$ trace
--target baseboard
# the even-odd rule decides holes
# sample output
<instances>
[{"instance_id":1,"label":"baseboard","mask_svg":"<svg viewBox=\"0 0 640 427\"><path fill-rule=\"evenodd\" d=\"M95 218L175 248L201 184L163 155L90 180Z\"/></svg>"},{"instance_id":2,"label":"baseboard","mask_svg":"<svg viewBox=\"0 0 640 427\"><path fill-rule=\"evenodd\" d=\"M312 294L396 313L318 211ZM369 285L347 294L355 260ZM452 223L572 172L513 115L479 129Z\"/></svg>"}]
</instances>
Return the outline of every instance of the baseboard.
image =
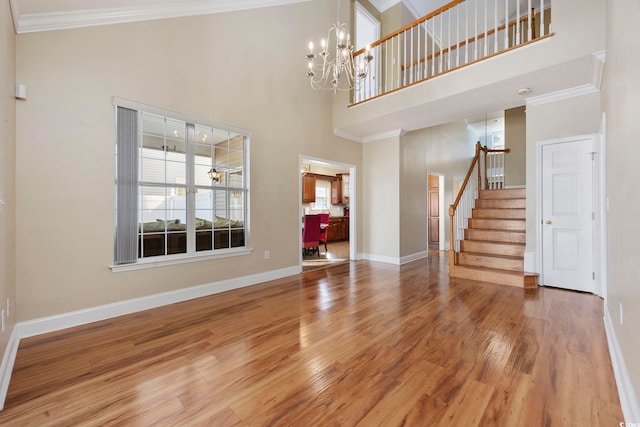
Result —
<instances>
[{"instance_id":1,"label":"baseboard","mask_svg":"<svg viewBox=\"0 0 640 427\"><path fill-rule=\"evenodd\" d=\"M375 254L369 254L365 253L361 255L364 257L362 258L370 261L379 262L397 265L400 265L400 258L396 257L392 257L379 255Z\"/></svg>"},{"instance_id":2,"label":"baseboard","mask_svg":"<svg viewBox=\"0 0 640 427\"><path fill-rule=\"evenodd\" d=\"M293 275L300 274L301 266L297 266L251 275L192 287L118 302L36 319L17 323L16 327L18 338L24 338L64 329L141 311L188 300L211 295Z\"/></svg>"},{"instance_id":3,"label":"baseboard","mask_svg":"<svg viewBox=\"0 0 640 427\"><path fill-rule=\"evenodd\" d=\"M400 258L400 265L401 265L421 259L429 257L428 256L428 251L424 251L420 252L405 256Z\"/></svg>"},{"instance_id":4,"label":"baseboard","mask_svg":"<svg viewBox=\"0 0 640 427\"><path fill-rule=\"evenodd\" d=\"M19 345L20 338L19 337L15 326L7 344L0 367L0 410L4 409L4 405L10 382L12 372L13 368Z\"/></svg>"},{"instance_id":5,"label":"baseboard","mask_svg":"<svg viewBox=\"0 0 640 427\"><path fill-rule=\"evenodd\" d=\"M534 251L525 251L524 256L524 271L526 272L533 273L537 273L536 268L536 259L537 253Z\"/></svg>"},{"instance_id":6,"label":"baseboard","mask_svg":"<svg viewBox=\"0 0 640 427\"><path fill-rule=\"evenodd\" d=\"M627 423L640 423L640 406L635 392L617 339L608 308L605 301L605 308L604 323L612 365L624 418Z\"/></svg>"}]
</instances>

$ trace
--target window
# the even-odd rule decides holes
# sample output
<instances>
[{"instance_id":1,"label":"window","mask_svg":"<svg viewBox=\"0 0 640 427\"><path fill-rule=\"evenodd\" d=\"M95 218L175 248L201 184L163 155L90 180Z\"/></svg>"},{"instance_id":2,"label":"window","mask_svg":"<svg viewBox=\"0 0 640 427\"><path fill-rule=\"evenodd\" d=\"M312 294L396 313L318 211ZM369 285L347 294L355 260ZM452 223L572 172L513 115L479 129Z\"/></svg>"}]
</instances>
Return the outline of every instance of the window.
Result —
<instances>
[{"instance_id":1,"label":"window","mask_svg":"<svg viewBox=\"0 0 640 427\"><path fill-rule=\"evenodd\" d=\"M316 186L316 199L313 205L313 210L324 210L329 209L328 203L327 188L323 186Z\"/></svg>"},{"instance_id":2,"label":"window","mask_svg":"<svg viewBox=\"0 0 640 427\"><path fill-rule=\"evenodd\" d=\"M247 173L248 131L222 125L198 122L150 107L134 105L134 109L117 104L116 115L116 213L115 264L130 264L146 258L171 256L182 258L204 253L230 252L238 248L246 248L246 231L248 196Z\"/></svg>"}]
</instances>

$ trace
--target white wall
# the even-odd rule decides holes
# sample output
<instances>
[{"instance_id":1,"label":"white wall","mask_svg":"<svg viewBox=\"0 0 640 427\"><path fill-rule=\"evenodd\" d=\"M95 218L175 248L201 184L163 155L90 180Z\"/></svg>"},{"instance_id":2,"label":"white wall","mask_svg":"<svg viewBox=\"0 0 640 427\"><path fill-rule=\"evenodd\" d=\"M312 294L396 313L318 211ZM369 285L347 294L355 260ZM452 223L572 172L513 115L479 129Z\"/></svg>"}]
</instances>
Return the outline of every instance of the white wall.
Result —
<instances>
[{"instance_id":1,"label":"white wall","mask_svg":"<svg viewBox=\"0 0 640 427\"><path fill-rule=\"evenodd\" d=\"M363 145L363 161L364 165L362 202L363 206L363 252L367 258L389 262L397 263L400 255L400 242L399 238L400 218L400 198L399 194L400 172L400 141L399 136L369 143Z\"/></svg>"},{"instance_id":2,"label":"white wall","mask_svg":"<svg viewBox=\"0 0 640 427\"><path fill-rule=\"evenodd\" d=\"M8 1L1 1L0 6L0 308L6 310L6 302L8 298L13 302L7 320L5 332L0 334L0 361L7 347L8 340L14 328L15 310L15 230L14 226L15 216L15 114L16 102L13 96L15 80L15 35Z\"/></svg>"},{"instance_id":3,"label":"white wall","mask_svg":"<svg viewBox=\"0 0 640 427\"><path fill-rule=\"evenodd\" d=\"M640 89L637 84L640 73L640 43L632 30L640 20L640 3L634 0L607 1L607 50L603 89L603 108L606 113L606 190L610 208L607 213L608 245L608 295L606 303L617 339L628 370L630 387L634 389L636 401L628 403L635 406L635 418L626 418L627 422L640 422L640 404L637 399L640 395L640 316L640 266L638 245L640 241L640 202L638 186L640 178ZM620 306L623 306L623 320L620 316Z\"/></svg>"},{"instance_id":4,"label":"white wall","mask_svg":"<svg viewBox=\"0 0 640 427\"><path fill-rule=\"evenodd\" d=\"M320 1L222 14L17 35L17 79L29 86L29 99L17 105L16 197L16 277L19 320L27 320L100 305L299 265L300 214L299 165L300 154L361 167L361 145L333 136L331 123L333 93L312 91L305 76L304 50L309 36L322 35L335 16L335 5ZM114 196L114 162L113 95L119 97L251 130L250 177L251 255L119 273L109 271L113 260ZM271 259L265 260L262 252L269 249Z\"/></svg>"},{"instance_id":5,"label":"white wall","mask_svg":"<svg viewBox=\"0 0 640 427\"><path fill-rule=\"evenodd\" d=\"M536 162L537 150L537 142L559 138L598 133L601 120L600 93L596 92L591 94L569 98L563 100L534 106L526 105L526 237L526 251L532 253L537 250L536 231L536 208L538 203L536 173L538 166Z\"/></svg>"}]
</instances>

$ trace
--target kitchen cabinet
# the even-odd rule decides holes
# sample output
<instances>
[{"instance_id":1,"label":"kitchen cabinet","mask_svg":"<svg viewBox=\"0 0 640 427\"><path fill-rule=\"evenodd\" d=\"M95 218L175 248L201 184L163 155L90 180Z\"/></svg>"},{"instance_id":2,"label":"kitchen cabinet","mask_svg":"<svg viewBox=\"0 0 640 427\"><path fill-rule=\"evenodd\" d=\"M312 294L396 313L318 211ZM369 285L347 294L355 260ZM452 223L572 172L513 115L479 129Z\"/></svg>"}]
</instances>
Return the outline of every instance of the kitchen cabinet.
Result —
<instances>
[{"instance_id":1,"label":"kitchen cabinet","mask_svg":"<svg viewBox=\"0 0 640 427\"><path fill-rule=\"evenodd\" d=\"M330 217L328 230L327 237L328 242L340 241L349 240L349 217Z\"/></svg>"},{"instance_id":2,"label":"kitchen cabinet","mask_svg":"<svg viewBox=\"0 0 640 427\"><path fill-rule=\"evenodd\" d=\"M302 203L311 203L316 201L316 177L312 175L302 175Z\"/></svg>"},{"instance_id":3,"label":"kitchen cabinet","mask_svg":"<svg viewBox=\"0 0 640 427\"><path fill-rule=\"evenodd\" d=\"M346 174L341 174L342 190L342 203L345 204L349 204L350 188L350 179L349 174L345 173Z\"/></svg>"},{"instance_id":4,"label":"kitchen cabinet","mask_svg":"<svg viewBox=\"0 0 640 427\"><path fill-rule=\"evenodd\" d=\"M342 204L342 190L343 188L341 180L335 180L331 182L331 203L334 204Z\"/></svg>"},{"instance_id":5,"label":"kitchen cabinet","mask_svg":"<svg viewBox=\"0 0 640 427\"><path fill-rule=\"evenodd\" d=\"M337 180L332 181L331 202L333 204L349 204L349 174L337 174L336 176Z\"/></svg>"}]
</instances>

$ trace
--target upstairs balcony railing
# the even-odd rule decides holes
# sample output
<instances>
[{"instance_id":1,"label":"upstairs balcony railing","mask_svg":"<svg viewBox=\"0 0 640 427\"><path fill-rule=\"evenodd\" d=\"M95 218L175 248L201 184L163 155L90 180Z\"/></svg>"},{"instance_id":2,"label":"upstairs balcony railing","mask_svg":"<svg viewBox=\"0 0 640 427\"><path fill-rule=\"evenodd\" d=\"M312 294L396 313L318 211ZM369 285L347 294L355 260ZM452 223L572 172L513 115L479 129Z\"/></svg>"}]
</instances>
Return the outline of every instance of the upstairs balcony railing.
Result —
<instances>
[{"instance_id":1,"label":"upstairs balcony railing","mask_svg":"<svg viewBox=\"0 0 640 427\"><path fill-rule=\"evenodd\" d=\"M374 58L361 89L353 94L352 103L356 104L409 86L552 35L550 31L551 13L549 1L539 0L454 0L429 14L371 44L371 51ZM363 61L364 48L354 53L354 62L358 64Z\"/></svg>"}]
</instances>

